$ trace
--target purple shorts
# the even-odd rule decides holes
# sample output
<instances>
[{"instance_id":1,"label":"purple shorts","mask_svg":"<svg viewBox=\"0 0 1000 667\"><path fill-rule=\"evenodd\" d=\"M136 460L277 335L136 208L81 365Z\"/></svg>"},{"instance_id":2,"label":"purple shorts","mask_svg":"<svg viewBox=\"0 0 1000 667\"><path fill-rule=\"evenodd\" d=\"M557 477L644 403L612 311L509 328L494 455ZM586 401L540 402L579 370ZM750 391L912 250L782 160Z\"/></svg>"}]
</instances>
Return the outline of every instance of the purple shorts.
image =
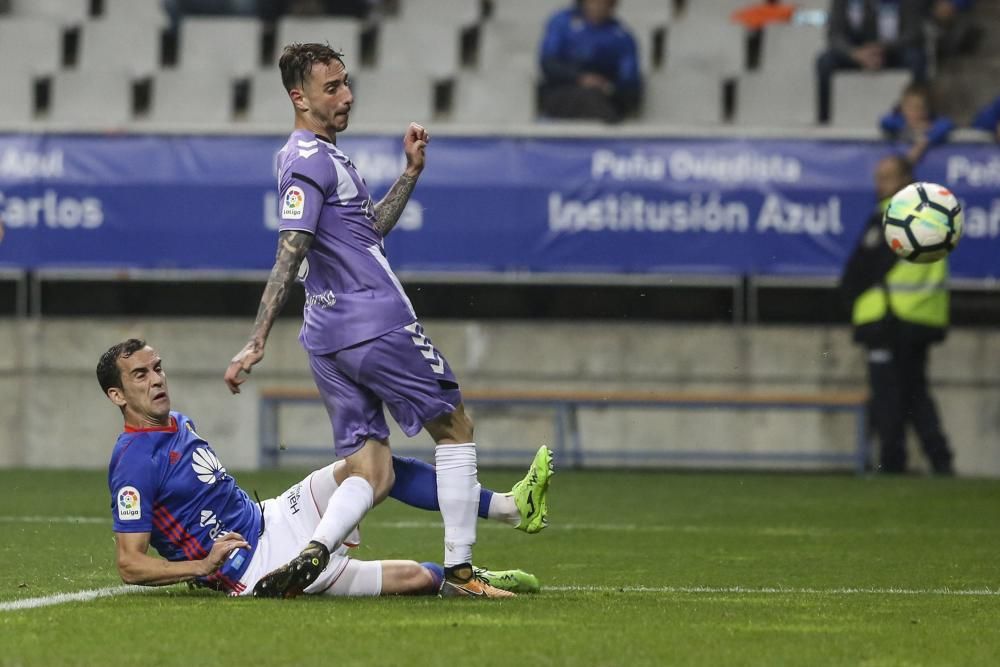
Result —
<instances>
[{"instance_id":1,"label":"purple shorts","mask_svg":"<svg viewBox=\"0 0 1000 667\"><path fill-rule=\"evenodd\" d=\"M390 432L382 408L384 403L400 427L409 436L415 436L426 422L454 411L462 400L458 382L444 357L424 334L422 326L417 322L377 338L327 355L309 355L310 366L316 383L331 419L337 456L346 457L356 452L370 439L386 440Z\"/></svg>"}]
</instances>

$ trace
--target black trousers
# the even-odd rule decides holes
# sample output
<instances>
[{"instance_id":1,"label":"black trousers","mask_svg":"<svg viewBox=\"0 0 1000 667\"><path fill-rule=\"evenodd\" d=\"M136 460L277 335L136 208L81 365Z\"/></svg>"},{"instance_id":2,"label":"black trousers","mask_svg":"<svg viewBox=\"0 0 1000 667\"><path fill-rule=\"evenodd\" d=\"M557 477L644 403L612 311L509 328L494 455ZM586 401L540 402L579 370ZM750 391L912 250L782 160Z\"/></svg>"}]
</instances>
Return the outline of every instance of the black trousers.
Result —
<instances>
[{"instance_id":1,"label":"black trousers","mask_svg":"<svg viewBox=\"0 0 1000 667\"><path fill-rule=\"evenodd\" d=\"M592 119L610 123L619 122L622 117L622 110L613 97L596 90L570 84L551 87L542 85L541 92L541 106L543 114L551 118L576 119Z\"/></svg>"},{"instance_id":2,"label":"black trousers","mask_svg":"<svg viewBox=\"0 0 1000 667\"><path fill-rule=\"evenodd\" d=\"M871 395L869 407L871 419L880 444L880 464L882 472L895 473L905 472L907 463L905 443L906 425L913 424L923 449L934 471L946 474L951 473L953 456L941 427L937 409L929 391L927 381L928 343L902 340L887 346L873 346L868 349L869 382Z\"/></svg>"}]
</instances>

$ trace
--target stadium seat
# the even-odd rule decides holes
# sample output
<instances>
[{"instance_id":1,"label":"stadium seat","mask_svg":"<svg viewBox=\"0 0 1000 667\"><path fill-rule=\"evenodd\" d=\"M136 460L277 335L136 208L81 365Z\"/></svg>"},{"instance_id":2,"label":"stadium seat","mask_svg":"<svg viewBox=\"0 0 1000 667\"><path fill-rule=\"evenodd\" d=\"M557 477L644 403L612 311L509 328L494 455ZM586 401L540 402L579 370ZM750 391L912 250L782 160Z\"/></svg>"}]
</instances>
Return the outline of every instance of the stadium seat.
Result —
<instances>
[{"instance_id":1,"label":"stadium seat","mask_svg":"<svg viewBox=\"0 0 1000 667\"><path fill-rule=\"evenodd\" d=\"M479 38L478 65L481 70L503 67L511 67L518 70L538 70L539 52L543 29L542 25L527 26L500 19L490 21L481 27Z\"/></svg>"},{"instance_id":2,"label":"stadium seat","mask_svg":"<svg viewBox=\"0 0 1000 667\"><path fill-rule=\"evenodd\" d=\"M636 40L639 52L640 64L644 75L655 67L659 67L662 63L654 61L654 41L657 33L664 33L672 18L672 7L670 3L659 0L637 0L621 3L617 9L617 14Z\"/></svg>"},{"instance_id":3,"label":"stadium seat","mask_svg":"<svg viewBox=\"0 0 1000 667\"><path fill-rule=\"evenodd\" d=\"M103 17L136 25L154 25L164 29L169 23L169 18L164 9L162 0L103 0Z\"/></svg>"},{"instance_id":4,"label":"stadium seat","mask_svg":"<svg viewBox=\"0 0 1000 667\"><path fill-rule=\"evenodd\" d=\"M51 74L62 67L62 29L52 22L37 18L0 18L0 62L5 70L22 70L35 75Z\"/></svg>"},{"instance_id":5,"label":"stadium seat","mask_svg":"<svg viewBox=\"0 0 1000 667\"><path fill-rule=\"evenodd\" d=\"M743 71L746 55L746 35L743 27L735 24L706 20L695 21L689 18L684 21L671 24L667 33L666 58L665 66L669 69L693 69L724 76L734 76Z\"/></svg>"},{"instance_id":6,"label":"stadium seat","mask_svg":"<svg viewBox=\"0 0 1000 667\"><path fill-rule=\"evenodd\" d=\"M250 87L249 106L246 120L250 123L262 125L271 125L290 128L293 120L293 113L290 102L284 89L277 70L269 69L255 72L250 80Z\"/></svg>"},{"instance_id":7,"label":"stadium seat","mask_svg":"<svg viewBox=\"0 0 1000 667\"><path fill-rule=\"evenodd\" d=\"M643 105L643 111L640 122L646 125L679 124L718 124L723 122L723 87L721 77L717 74L697 70L671 69L656 73L647 79Z\"/></svg>"},{"instance_id":8,"label":"stadium seat","mask_svg":"<svg viewBox=\"0 0 1000 667\"><path fill-rule=\"evenodd\" d=\"M569 7L571 3L566 0L500 0L492 3L493 10L490 20L495 20L518 24L524 26L537 26L543 28L553 13Z\"/></svg>"},{"instance_id":9,"label":"stadium seat","mask_svg":"<svg viewBox=\"0 0 1000 667\"><path fill-rule=\"evenodd\" d=\"M424 123L431 121L434 111L434 89L432 76L409 70L365 70L356 76L353 88L355 99L351 122L353 127L399 125L401 131L409 121Z\"/></svg>"},{"instance_id":10,"label":"stadium seat","mask_svg":"<svg viewBox=\"0 0 1000 667\"><path fill-rule=\"evenodd\" d=\"M233 114L233 85L228 73L207 69L199 71L166 70L159 73L154 79L152 91L150 111L145 121L162 125L220 125L231 121Z\"/></svg>"},{"instance_id":11,"label":"stadium seat","mask_svg":"<svg viewBox=\"0 0 1000 667\"><path fill-rule=\"evenodd\" d=\"M234 17L217 18L196 17L184 19L180 27L179 68L189 71L210 68L226 72L235 76L248 76L258 69L261 62L261 24L256 18Z\"/></svg>"},{"instance_id":12,"label":"stadium seat","mask_svg":"<svg viewBox=\"0 0 1000 667\"><path fill-rule=\"evenodd\" d=\"M814 26L786 25L772 25L765 28L762 39L760 67L765 70L786 72L801 71L808 71L810 77L815 77L815 58L826 45L826 36L823 30Z\"/></svg>"},{"instance_id":13,"label":"stadium seat","mask_svg":"<svg viewBox=\"0 0 1000 667\"><path fill-rule=\"evenodd\" d=\"M659 67L661 63L654 62L654 48L655 33L663 28L651 28L642 24L634 28L629 25L629 30L636 42L641 73L645 76L653 69Z\"/></svg>"},{"instance_id":14,"label":"stadium seat","mask_svg":"<svg viewBox=\"0 0 1000 667\"><path fill-rule=\"evenodd\" d=\"M880 118L898 99L902 90L911 79L909 72L901 70L888 70L879 72L863 72L839 71L834 74L832 88L830 125L835 127L859 129L877 129Z\"/></svg>"},{"instance_id":15,"label":"stadium seat","mask_svg":"<svg viewBox=\"0 0 1000 667\"><path fill-rule=\"evenodd\" d=\"M362 21L351 18L312 18L285 16L278 21L276 29L276 43L274 63L280 58L283 47L293 42L309 42L328 43L333 48L343 53L349 65L360 62ZM350 66L351 71L357 66Z\"/></svg>"},{"instance_id":16,"label":"stadium seat","mask_svg":"<svg viewBox=\"0 0 1000 667\"><path fill-rule=\"evenodd\" d=\"M470 26L479 22L482 17L482 5L480 0L406 0L400 3L400 18L406 22L426 23L431 21L456 28Z\"/></svg>"},{"instance_id":17,"label":"stadium seat","mask_svg":"<svg viewBox=\"0 0 1000 667\"><path fill-rule=\"evenodd\" d=\"M86 22L81 31L77 62L77 69L91 71L107 70L111 71L126 72L135 77L149 76L160 68L160 45L161 29L153 24L137 24L125 23L120 19L107 18ZM121 54L129 54L124 59Z\"/></svg>"},{"instance_id":18,"label":"stadium seat","mask_svg":"<svg viewBox=\"0 0 1000 667\"><path fill-rule=\"evenodd\" d=\"M686 8L683 16L683 20L710 20L714 22L728 22L732 13L753 3L747 0L689 0L686 4Z\"/></svg>"},{"instance_id":19,"label":"stadium seat","mask_svg":"<svg viewBox=\"0 0 1000 667\"><path fill-rule=\"evenodd\" d=\"M625 22L628 27L636 29L642 26L653 28L664 27L673 20L673 8L671 2L662 0L626 0L619 3L616 9L616 15Z\"/></svg>"},{"instance_id":20,"label":"stadium seat","mask_svg":"<svg viewBox=\"0 0 1000 667\"><path fill-rule=\"evenodd\" d=\"M458 30L452 26L441 23L387 20L378 25L378 55L376 60L378 69L419 71L427 73L437 78L444 78L452 75L459 69L460 43L460 35Z\"/></svg>"},{"instance_id":21,"label":"stadium seat","mask_svg":"<svg viewBox=\"0 0 1000 667\"><path fill-rule=\"evenodd\" d=\"M67 71L55 74L52 83L49 119L53 123L70 126L76 129L114 129L127 124L132 114L132 81L116 72L89 72Z\"/></svg>"},{"instance_id":22,"label":"stadium seat","mask_svg":"<svg viewBox=\"0 0 1000 667\"><path fill-rule=\"evenodd\" d=\"M91 0L12 0L10 4L10 15L17 17L29 17L38 18L53 22L62 27L68 27L83 23L89 16L91 4Z\"/></svg>"},{"instance_id":23,"label":"stadium seat","mask_svg":"<svg viewBox=\"0 0 1000 667\"><path fill-rule=\"evenodd\" d=\"M815 125L816 120L816 106L815 77L811 71L789 72L769 69L745 73L739 79L738 84L734 123L741 126L764 127L799 127Z\"/></svg>"},{"instance_id":24,"label":"stadium seat","mask_svg":"<svg viewBox=\"0 0 1000 667\"><path fill-rule=\"evenodd\" d=\"M463 72L456 78L450 122L464 125L480 125L501 130L504 126L530 124L536 117L536 82L533 70L493 69L479 72Z\"/></svg>"},{"instance_id":25,"label":"stadium seat","mask_svg":"<svg viewBox=\"0 0 1000 667\"><path fill-rule=\"evenodd\" d=\"M0 68L0 89L3 93L0 97L0 122L5 128L25 124L32 120L34 108L34 79L25 69Z\"/></svg>"}]
</instances>

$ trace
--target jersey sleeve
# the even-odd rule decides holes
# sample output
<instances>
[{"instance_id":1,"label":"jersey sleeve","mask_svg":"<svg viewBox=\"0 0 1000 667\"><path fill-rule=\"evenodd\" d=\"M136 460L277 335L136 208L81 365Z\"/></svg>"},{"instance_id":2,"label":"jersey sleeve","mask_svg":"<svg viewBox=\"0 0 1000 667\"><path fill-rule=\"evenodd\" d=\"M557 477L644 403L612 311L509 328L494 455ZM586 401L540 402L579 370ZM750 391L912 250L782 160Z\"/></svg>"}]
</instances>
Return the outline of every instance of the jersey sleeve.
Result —
<instances>
[{"instance_id":1,"label":"jersey sleeve","mask_svg":"<svg viewBox=\"0 0 1000 667\"><path fill-rule=\"evenodd\" d=\"M279 231L305 231L315 235L321 211L329 193L337 191L336 172L323 150L303 156L311 151L300 151L300 156L291 162L280 176L279 185Z\"/></svg>"},{"instance_id":2,"label":"jersey sleeve","mask_svg":"<svg viewBox=\"0 0 1000 667\"><path fill-rule=\"evenodd\" d=\"M109 477L113 526L114 532L152 532L153 524L153 505L158 486L157 482L158 474L157 467L154 461L137 447L129 446L122 452Z\"/></svg>"}]
</instances>

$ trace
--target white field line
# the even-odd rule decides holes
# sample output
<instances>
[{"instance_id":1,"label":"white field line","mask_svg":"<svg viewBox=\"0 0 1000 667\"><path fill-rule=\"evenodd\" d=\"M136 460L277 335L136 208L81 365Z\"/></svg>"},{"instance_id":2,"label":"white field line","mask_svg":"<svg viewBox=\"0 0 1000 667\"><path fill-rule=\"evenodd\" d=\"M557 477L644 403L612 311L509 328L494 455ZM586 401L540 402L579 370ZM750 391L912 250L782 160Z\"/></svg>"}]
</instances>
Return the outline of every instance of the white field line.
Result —
<instances>
[{"instance_id":1,"label":"white field line","mask_svg":"<svg viewBox=\"0 0 1000 667\"><path fill-rule=\"evenodd\" d=\"M64 593L0 603L0 611L17 611L80 601L90 601L101 598L129 594L148 592L155 589L148 587L125 585L80 591L73 593Z\"/></svg>"},{"instance_id":2,"label":"white field line","mask_svg":"<svg viewBox=\"0 0 1000 667\"><path fill-rule=\"evenodd\" d=\"M814 595L837 596L870 595L895 596L915 596L926 595L949 596L976 596L993 597L1000 596L1000 591L987 588L977 589L954 589L946 588L916 589L873 587L863 588L844 587L824 589L783 587L747 587L741 586L719 587L695 586L669 586L657 587L635 586L542 586L543 592L596 592L621 593L685 594L773 595Z\"/></svg>"},{"instance_id":3,"label":"white field line","mask_svg":"<svg viewBox=\"0 0 1000 667\"><path fill-rule=\"evenodd\" d=\"M743 595L828 596L853 596L864 595L887 596L918 596L993 597L1000 596L1000 590L984 589L953 589L945 588L923 589L885 588L851 588L847 587L826 589L804 588L729 586L731 587L679 586L647 587L642 586L543 586L543 592L588 592L640 594ZM74 602L86 602L101 598L156 591L156 588L138 586L122 585L70 593L65 593L0 603L0 612L25 610Z\"/></svg>"},{"instance_id":4,"label":"white field line","mask_svg":"<svg viewBox=\"0 0 1000 667\"><path fill-rule=\"evenodd\" d=\"M74 523L93 524L106 524L112 521L109 519L98 517L72 516L0 516L0 523L55 523L70 524Z\"/></svg>"}]
</instances>

